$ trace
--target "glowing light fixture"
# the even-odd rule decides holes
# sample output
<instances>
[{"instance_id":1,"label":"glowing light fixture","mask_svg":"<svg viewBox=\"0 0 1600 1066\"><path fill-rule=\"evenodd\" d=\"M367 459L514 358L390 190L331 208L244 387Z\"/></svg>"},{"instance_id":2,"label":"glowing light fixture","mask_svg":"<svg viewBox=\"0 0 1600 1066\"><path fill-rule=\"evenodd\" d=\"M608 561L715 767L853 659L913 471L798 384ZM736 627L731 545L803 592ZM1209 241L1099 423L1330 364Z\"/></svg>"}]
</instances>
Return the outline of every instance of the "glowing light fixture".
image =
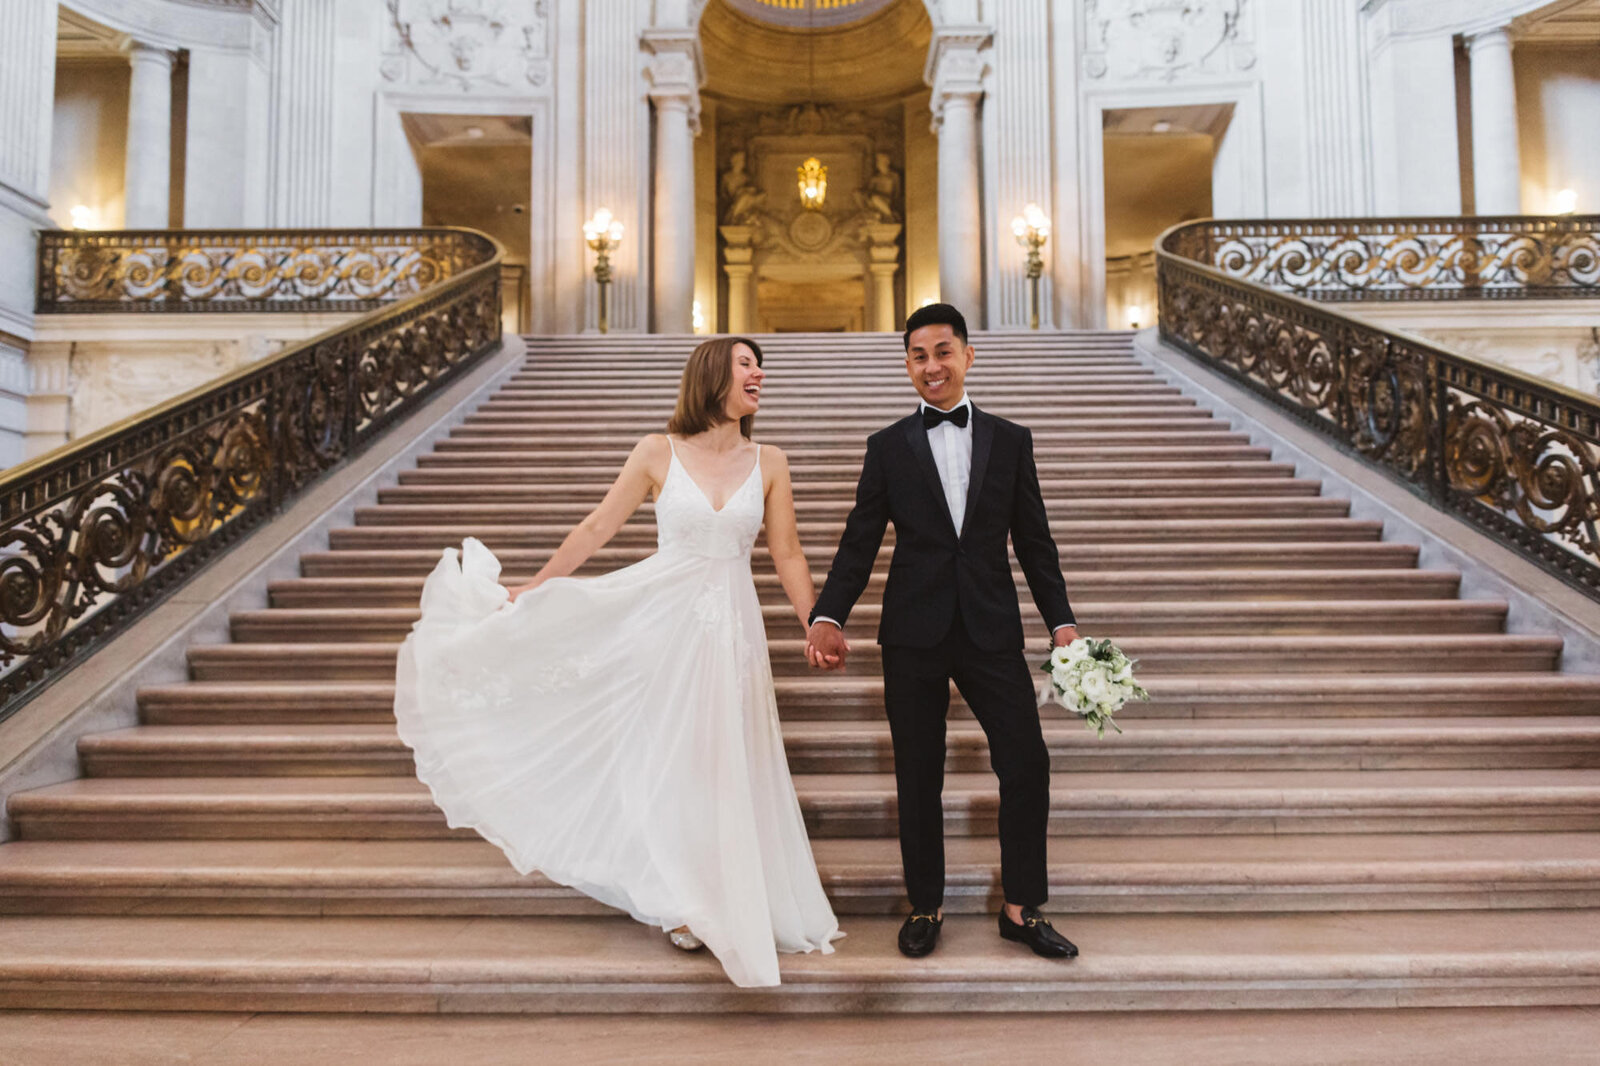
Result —
<instances>
[{"instance_id":1,"label":"glowing light fixture","mask_svg":"<svg viewBox=\"0 0 1600 1066\"><path fill-rule=\"evenodd\" d=\"M1569 188L1558 191L1555 195L1553 201L1553 213L1563 215L1576 213L1578 198L1576 190Z\"/></svg>"},{"instance_id":2,"label":"glowing light fixture","mask_svg":"<svg viewBox=\"0 0 1600 1066\"><path fill-rule=\"evenodd\" d=\"M77 204L71 208L69 213L73 229L93 229L98 228L99 219L98 214L94 209L84 204Z\"/></svg>"},{"instance_id":3,"label":"glowing light fixture","mask_svg":"<svg viewBox=\"0 0 1600 1066\"><path fill-rule=\"evenodd\" d=\"M623 224L616 220L608 208L600 207L591 219L583 224L583 231L589 247L597 253L594 271L599 290L598 311L598 328L601 333L608 332L607 295L608 286L612 278L609 255L621 242L624 231Z\"/></svg>"},{"instance_id":4,"label":"glowing light fixture","mask_svg":"<svg viewBox=\"0 0 1600 1066\"><path fill-rule=\"evenodd\" d=\"M1036 203L1026 203L1021 215L1015 217L1012 222L1012 229L1018 244L1027 251L1027 274L1030 284L1030 328L1038 329L1040 325L1040 278L1042 274L1042 257L1040 253L1050 234L1050 220Z\"/></svg>"},{"instance_id":5,"label":"glowing light fixture","mask_svg":"<svg viewBox=\"0 0 1600 1066\"><path fill-rule=\"evenodd\" d=\"M701 333L705 332L705 319L703 314L701 302L695 299L692 304L692 329L694 333Z\"/></svg>"},{"instance_id":6,"label":"glowing light fixture","mask_svg":"<svg viewBox=\"0 0 1600 1066\"><path fill-rule=\"evenodd\" d=\"M809 210L818 210L824 205L827 189L827 168L815 157L810 157L797 169L799 192L803 207Z\"/></svg>"},{"instance_id":7,"label":"glowing light fixture","mask_svg":"<svg viewBox=\"0 0 1600 1066\"><path fill-rule=\"evenodd\" d=\"M1145 309L1143 305L1139 304L1130 304L1126 309L1129 327L1132 329L1139 329L1145 319Z\"/></svg>"}]
</instances>

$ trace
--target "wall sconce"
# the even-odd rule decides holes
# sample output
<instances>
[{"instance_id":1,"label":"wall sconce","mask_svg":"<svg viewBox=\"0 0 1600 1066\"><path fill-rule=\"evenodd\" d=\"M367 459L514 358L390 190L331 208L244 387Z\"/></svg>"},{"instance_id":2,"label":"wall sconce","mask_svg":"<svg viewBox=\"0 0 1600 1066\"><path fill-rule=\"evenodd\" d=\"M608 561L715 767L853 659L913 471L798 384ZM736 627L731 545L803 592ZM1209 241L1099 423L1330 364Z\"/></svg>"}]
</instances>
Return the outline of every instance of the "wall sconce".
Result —
<instances>
[{"instance_id":1,"label":"wall sconce","mask_svg":"<svg viewBox=\"0 0 1600 1066\"><path fill-rule=\"evenodd\" d=\"M1130 304L1126 310L1130 329L1141 329L1141 325L1145 318L1145 308L1140 304Z\"/></svg>"},{"instance_id":2,"label":"wall sconce","mask_svg":"<svg viewBox=\"0 0 1600 1066\"><path fill-rule=\"evenodd\" d=\"M1050 221L1037 204L1029 202L1025 207L1022 214L1012 220L1012 229L1019 245L1027 250L1027 273L1030 295L1030 328L1037 330L1040 325L1040 278L1042 274L1042 259L1040 251L1048 239L1050 228Z\"/></svg>"},{"instance_id":3,"label":"wall sconce","mask_svg":"<svg viewBox=\"0 0 1600 1066\"><path fill-rule=\"evenodd\" d=\"M612 279L609 255L620 243L625 229L606 207L600 207L591 219L583 224L583 230L588 246L597 253L594 273L599 292L598 309L598 327L600 334L608 331L607 293L609 284Z\"/></svg>"},{"instance_id":4,"label":"wall sconce","mask_svg":"<svg viewBox=\"0 0 1600 1066\"><path fill-rule=\"evenodd\" d=\"M697 334L705 333L705 320L702 308L702 303L698 300L692 301L692 331Z\"/></svg>"},{"instance_id":5,"label":"wall sconce","mask_svg":"<svg viewBox=\"0 0 1600 1066\"><path fill-rule=\"evenodd\" d=\"M84 204L77 204L71 208L69 214L72 227L78 230L90 230L98 228L99 220L98 212Z\"/></svg>"},{"instance_id":6,"label":"wall sconce","mask_svg":"<svg viewBox=\"0 0 1600 1066\"><path fill-rule=\"evenodd\" d=\"M1555 193L1553 200L1553 213L1559 215L1568 215L1576 213L1578 198L1576 190L1570 188L1566 188Z\"/></svg>"}]
</instances>

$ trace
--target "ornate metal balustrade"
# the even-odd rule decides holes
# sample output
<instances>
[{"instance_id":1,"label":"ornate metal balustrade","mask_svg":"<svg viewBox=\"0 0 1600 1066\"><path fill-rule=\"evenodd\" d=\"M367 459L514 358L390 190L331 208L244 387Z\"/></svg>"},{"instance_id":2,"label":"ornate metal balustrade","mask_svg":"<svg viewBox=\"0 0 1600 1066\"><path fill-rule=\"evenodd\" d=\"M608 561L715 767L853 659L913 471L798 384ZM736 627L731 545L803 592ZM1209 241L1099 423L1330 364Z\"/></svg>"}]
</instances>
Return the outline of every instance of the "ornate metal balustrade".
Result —
<instances>
[{"instance_id":1,"label":"ornate metal balustrade","mask_svg":"<svg viewBox=\"0 0 1600 1066\"><path fill-rule=\"evenodd\" d=\"M438 250L420 258L441 266L406 268L407 281L342 302L342 308L385 299L394 302L207 385L0 474L0 719L135 618L329 470L359 452L393 422L499 343L501 332L500 249L490 238L469 230L415 231L407 246ZM269 235L272 246L316 249L319 263L333 262L352 237L311 233ZM185 234L171 234L170 247L186 247ZM304 307L298 298L269 306ZM52 255L65 245L48 235Z\"/></svg>"},{"instance_id":2,"label":"ornate metal balustrade","mask_svg":"<svg viewBox=\"0 0 1600 1066\"><path fill-rule=\"evenodd\" d=\"M1271 265L1271 255L1249 260L1229 253L1235 234L1276 230L1286 242L1301 228L1331 249L1349 244L1324 222L1192 223L1170 230L1157 243L1161 337L1275 402L1435 503L1516 549L1600 600L1600 399L1360 321L1329 305L1293 294L1314 277L1318 300L1395 299L1385 292L1367 297L1375 272ZM1459 285L1439 267L1440 290L1453 298L1511 296L1512 278L1537 277L1546 288L1556 276L1573 293L1578 284L1594 284L1593 242L1600 218L1454 220L1456 223L1516 223L1520 233L1587 234L1589 252L1582 243L1546 240L1541 262L1561 262L1560 272L1528 274L1498 267L1493 273L1494 287ZM1398 231L1412 221L1437 229L1441 220L1362 220L1348 240L1360 239L1368 230ZM1520 295L1547 295L1530 283Z\"/></svg>"},{"instance_id":3,"label":"ornate metal balustrade","mask_svg":"<svg viewBox=\"0 0 1600 1066\"><path fill-rule=\"evenodd\" d=\"M342 231L46 231L40 237L37 311L48 314L86 312L367 311L415 294L454 276L473 263L480 251L465 232L442 229Z\"/></svg>"},{"instance_id":4,"label":"ornate metal balustrade","mask_svg":"<svg viewBox=\"0 0 1600 1066\"><path fill-rule=\"evenodd\" d=\"M1214 267L1228 276L1323 301L1600 298L1600 216L1566 216L1553 218L1495 217L1319 220L1313 221L1208 221L1185 226L1168 235L1168 252Z\"/></svg>"}]
</instances>

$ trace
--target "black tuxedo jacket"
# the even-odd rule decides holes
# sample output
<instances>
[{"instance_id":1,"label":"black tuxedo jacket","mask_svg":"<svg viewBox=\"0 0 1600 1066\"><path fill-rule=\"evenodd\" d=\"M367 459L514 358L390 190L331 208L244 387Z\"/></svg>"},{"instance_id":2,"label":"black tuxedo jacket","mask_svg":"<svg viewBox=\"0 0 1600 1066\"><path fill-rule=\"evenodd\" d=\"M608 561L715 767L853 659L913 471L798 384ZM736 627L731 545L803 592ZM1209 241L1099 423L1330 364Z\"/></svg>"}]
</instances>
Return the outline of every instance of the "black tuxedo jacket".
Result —
<instances>
[{"instance_id":1,"label":"black tuxedo jacket","mask_svg":"<svg viewBox=\"0 0 1600 1066\"><path fill-rule=\"evenodd\" d=\"M812 618L824 615L843 624L866 586L888 522L894 522L897 540L887 577L878 643L915 648L935 647L948 632L957 609L975 645L988 651L1022 647L1025 638L1007 550L1008 533L1039 611L1051 629L1074 622L1039 486L1029 429L972 407L972 467L961 536L956 533L920 411L869 437L855 502Z\"/></svg>"}]
</instances>

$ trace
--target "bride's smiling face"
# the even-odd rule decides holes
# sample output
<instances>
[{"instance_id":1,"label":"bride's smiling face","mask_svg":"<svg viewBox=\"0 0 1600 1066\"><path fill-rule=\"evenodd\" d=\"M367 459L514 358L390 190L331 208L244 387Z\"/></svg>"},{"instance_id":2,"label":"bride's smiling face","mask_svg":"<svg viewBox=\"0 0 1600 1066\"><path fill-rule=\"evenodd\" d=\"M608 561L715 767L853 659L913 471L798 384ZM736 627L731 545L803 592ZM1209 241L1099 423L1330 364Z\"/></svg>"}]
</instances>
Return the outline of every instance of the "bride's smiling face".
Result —
<instances>
[{"instance_id":1,"label":"bride's smiling face","mask_svg":"<svg viewBox=\"0 0 1600 1066\"><path fill-rule=\"evenodd\" d=\"M731 422L757 413L765 374L758 363L754 352L746 344L736 344L733 348L731 357L732 365L731 381L725 401L725 413Z\"/></svg>"}]
</instances>

